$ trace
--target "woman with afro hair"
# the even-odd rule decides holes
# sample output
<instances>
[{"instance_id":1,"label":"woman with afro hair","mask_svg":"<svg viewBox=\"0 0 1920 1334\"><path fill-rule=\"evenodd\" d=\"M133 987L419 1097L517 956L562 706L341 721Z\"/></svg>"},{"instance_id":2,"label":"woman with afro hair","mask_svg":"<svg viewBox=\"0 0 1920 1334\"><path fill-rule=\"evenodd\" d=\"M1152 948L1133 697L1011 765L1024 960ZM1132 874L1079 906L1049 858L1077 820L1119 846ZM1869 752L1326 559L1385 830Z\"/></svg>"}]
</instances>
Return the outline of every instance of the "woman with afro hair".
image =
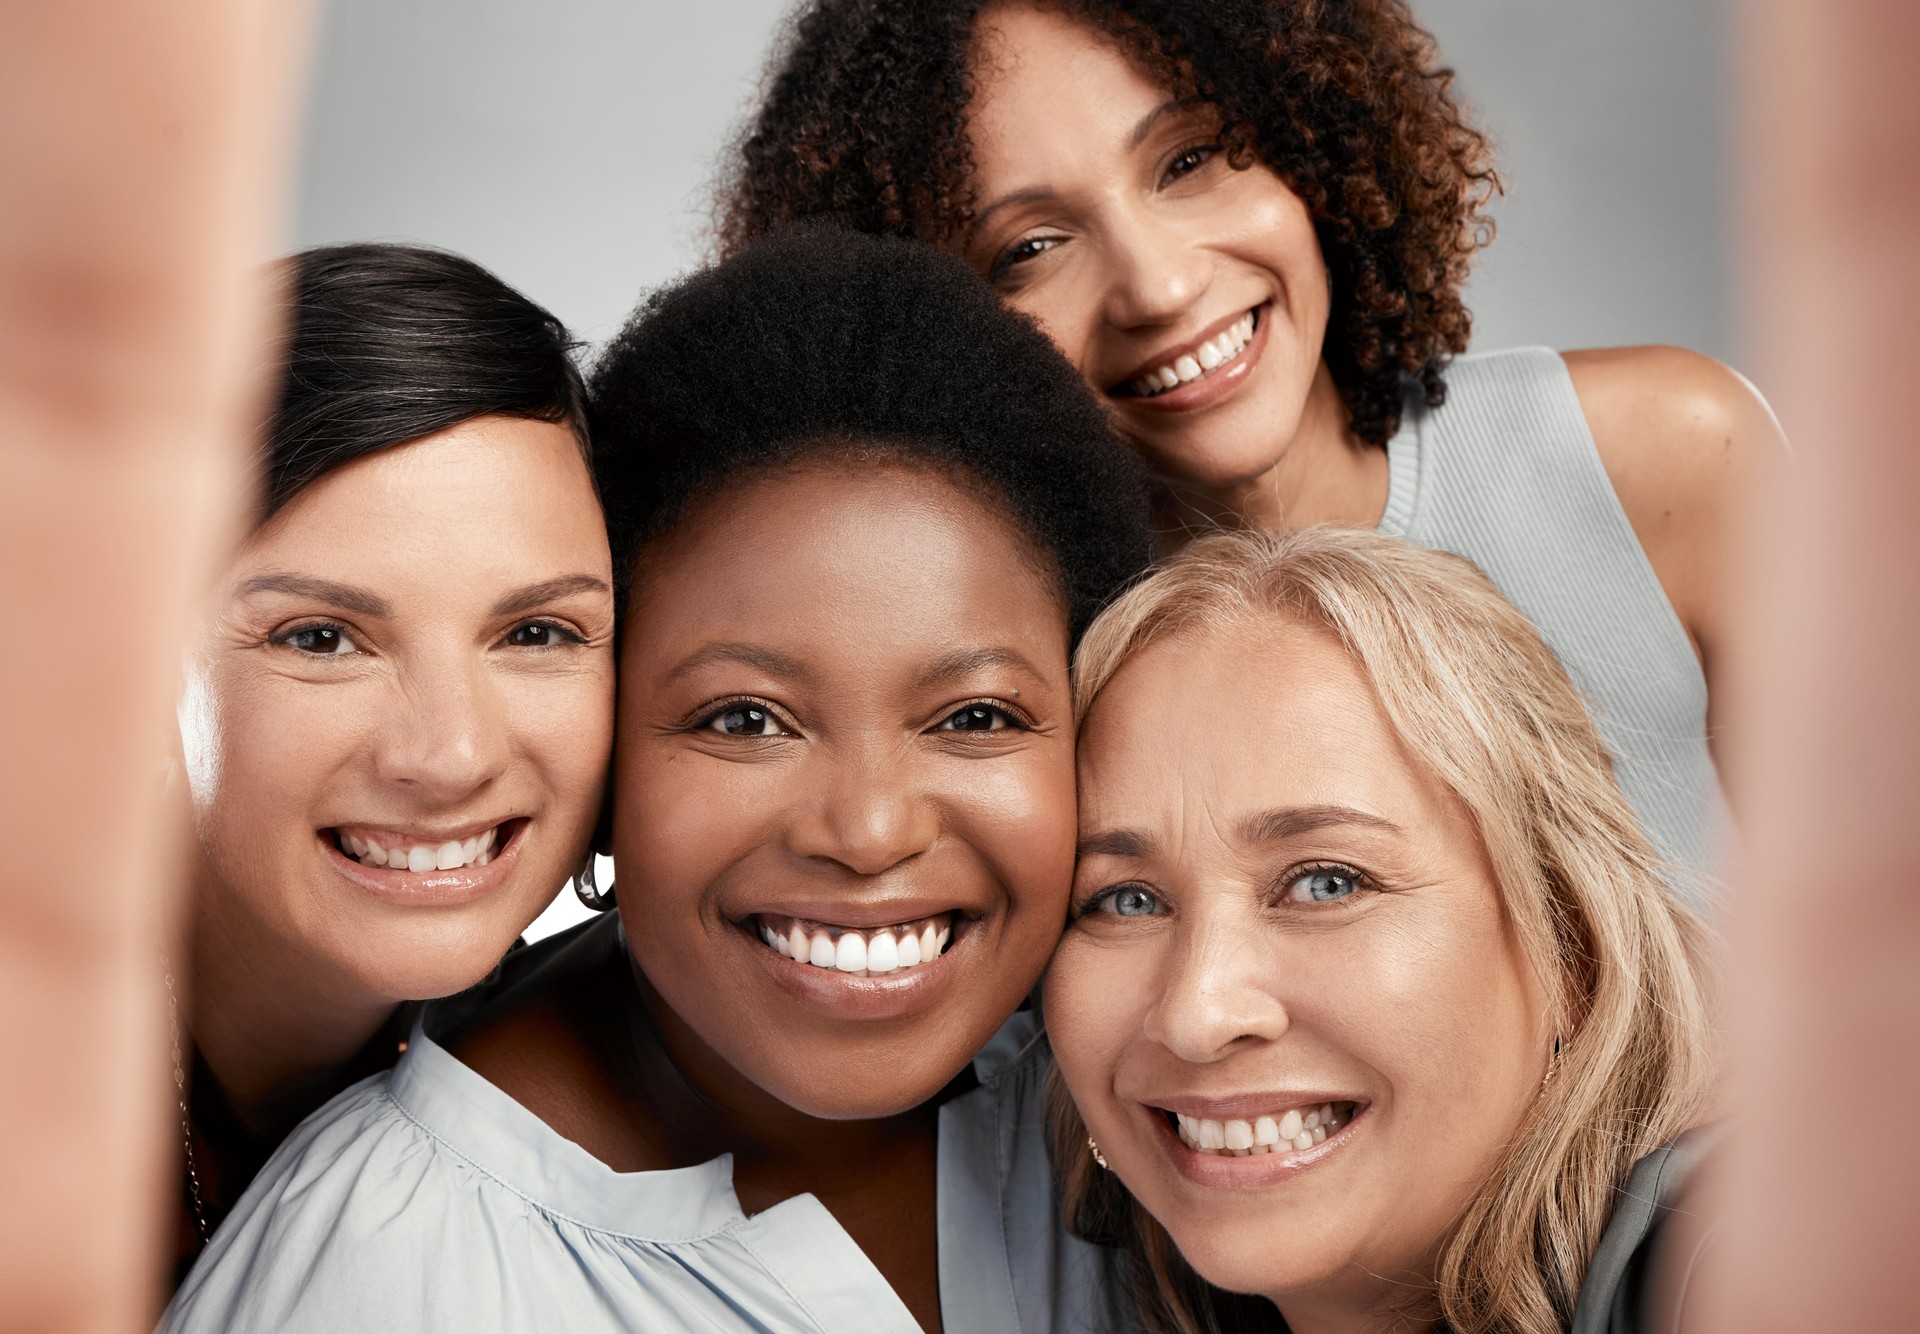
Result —
<instances>
[{"instance_id":1,"label":"woman with afro hair","mask_svg":"<svg viewBox=\"0 0 1920 1334\"><path fill-rule=\"evenodd\" d=\"M1726 649L1729 558L1749 473L1783 447L1775 421L1752 387L1724 366L1682 349L1523 350L1464 358L1472 319L1460 295L1472 254L1492 236L1484 205L1499 186L1484 138L1461 113L1433 43L1400 0L810 0L798 14L716 201L720 249L810 219L924 240L962 257L1012 305L1037 319L1097 392L1161 483L1157 525L1168 548L1214 526L1282 531L1324 521L1373 528L1470 557L1535 622L1593 706L1630 800L1663 854L1690 871L1710 870L1723 805L1709 738Z\"/></svg>"},{"instance_id":2,"label":"woman with afro hair","mask_svg":"<svg viewBox=\"0 0 1920 1334\"><path fill-rule=\"evenodd\" d=\"M1067 1234L1047 1156L1048 1047L1030 996L1060 936L1075 864L1076 810L1069 653L1095 613L1152 555L1144 471L1049 341L947 256L901 240L819 231L769 240L657 294L609 346L591 377L589 425L621 610L613 773L605 839L616 882L580 891L604 915L509 962L484 1016L442 1043L417 1028L395 1070L357 1086L308 1120L254 1182L169 1310L166 1331L714 1331L992 1334L1125 1328L1108 1304L1101 1251Z\"/></svg>"}]
</instances>

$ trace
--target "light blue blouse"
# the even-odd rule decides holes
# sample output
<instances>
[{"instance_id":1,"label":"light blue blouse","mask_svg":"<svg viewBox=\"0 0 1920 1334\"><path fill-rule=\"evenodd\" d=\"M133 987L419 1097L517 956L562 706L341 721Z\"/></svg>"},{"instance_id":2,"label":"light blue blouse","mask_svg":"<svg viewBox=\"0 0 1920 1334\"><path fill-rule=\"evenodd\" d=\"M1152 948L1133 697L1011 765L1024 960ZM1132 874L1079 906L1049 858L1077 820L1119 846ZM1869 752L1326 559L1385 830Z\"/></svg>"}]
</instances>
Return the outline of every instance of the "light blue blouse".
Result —
<instances>
[{"instance_id":1,"label":"light blue blouse","mask_svg":"<svg viewBox=\"0 0 1920 1334\"><path fill-rule=\"evenodd\" d=\"M256 1178L174 1299L159 1327L175 1334L221 1331L530 1331L915 1331L919 1326L879 1272L815 1196L799 1195L749 1218L734 1195L730 1155L680 1170L617 1174L416 1030L396 1069L353 1086L302 1124ZM972 1063L980 1084L940 1108L936 1199L942 1317L947 1334L1062 1334L1116 1327L1105 1302L1100 1251L1063 1230L1045 1146L1044 1092L1050 1055L1034 1014L1020 1013L1011 1019Z\"/></svg>"}]
</instances>

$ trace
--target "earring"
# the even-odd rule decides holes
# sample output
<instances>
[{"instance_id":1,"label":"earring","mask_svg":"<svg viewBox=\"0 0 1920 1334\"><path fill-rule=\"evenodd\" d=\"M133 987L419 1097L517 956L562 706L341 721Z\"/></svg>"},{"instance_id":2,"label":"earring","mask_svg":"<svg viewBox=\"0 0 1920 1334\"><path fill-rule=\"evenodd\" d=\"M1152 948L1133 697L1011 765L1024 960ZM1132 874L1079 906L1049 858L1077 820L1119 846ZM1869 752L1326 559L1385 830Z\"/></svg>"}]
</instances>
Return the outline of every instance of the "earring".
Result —
<instances>
[{"instance_id":1,"label":"earring","mask_svg":"<svg viewBox=\"0 0 1920 1334\"><path fill-rule=\"evenodd\" d=\"M595 855L590 851L581 870L574 876L574 888L579 899L591 911L604 912L615 906L615 885L611 883L602 892L596 884Z\"/></svg>"},{"instance_id":2,"label":"earring","mask_svg":"<svg viewBox=\"0 0 1920 1334\"><path fill-rule=\"evenodd\" d=\"M1094 1138L1089 1134L1087 1142L1094 1160L1101 1169L1111 1171L1110 1166L1102 1154Z\"/></svg>"},{"instance_id":3,"label":"earring","mask_svg":"<svg viewBox=\"0 0 1920 1334\"><path fill-rule=\"evenodd\" d=\"M1557 1035L1554 1040L1547 1069L1540 1086L1540 1093L1544 1093L1557 1074L1562 1051L1562 1041Z\"/></svg>"}]
</instances>

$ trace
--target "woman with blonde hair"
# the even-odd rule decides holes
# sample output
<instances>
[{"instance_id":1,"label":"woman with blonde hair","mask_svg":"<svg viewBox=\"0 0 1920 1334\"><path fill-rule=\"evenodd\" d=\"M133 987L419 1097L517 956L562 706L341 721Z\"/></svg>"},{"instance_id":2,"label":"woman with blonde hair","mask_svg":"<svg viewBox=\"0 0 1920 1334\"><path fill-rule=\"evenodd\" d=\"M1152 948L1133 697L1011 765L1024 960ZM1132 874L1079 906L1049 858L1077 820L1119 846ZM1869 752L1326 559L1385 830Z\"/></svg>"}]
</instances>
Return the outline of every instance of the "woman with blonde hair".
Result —
<instances>
[{"instance_id":1,"label":"woman with blonde hair","mask_svg":"<svg viewBox=\"0 0 1920 1334\"><path fill-rule=\"evenodd\" d=\"M1047 978L1044 1007L1060 1073L1054 1132L1070 1226L1121 1248L1121 1275L1148 1329L1631 1331L1658 1293L1647 1255L1695 1156L1712 1080L1704 968L1711 935L1663 886L1664 867L1629 809L1581 697L1531 624L1467 561L1372 533L1319 528L1286 535L1220 535L1200 540L1102 614L1076 656L1082 834L1070 925Z\"/></svg>"}]
</instances>

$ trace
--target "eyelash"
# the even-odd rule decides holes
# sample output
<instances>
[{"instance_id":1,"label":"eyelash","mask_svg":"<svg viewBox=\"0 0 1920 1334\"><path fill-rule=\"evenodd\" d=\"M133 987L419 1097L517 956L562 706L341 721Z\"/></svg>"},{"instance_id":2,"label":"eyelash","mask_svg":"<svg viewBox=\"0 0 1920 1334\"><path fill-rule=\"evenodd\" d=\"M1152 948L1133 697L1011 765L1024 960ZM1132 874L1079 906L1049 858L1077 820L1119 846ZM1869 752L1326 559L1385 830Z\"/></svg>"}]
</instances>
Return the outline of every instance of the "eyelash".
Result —
<instances>
[{"instance_id":1,"label":"eyelash","mask_svg":"<svg viewBox=\"0 0 1920 1334\"><path fill-rule=\"evenodd\" d=\"M1171 182L1188 176L1201 169L1224 149L1217 141L1190 145L1180 150L1168 163L1162 175L1160 188L1166 188ZM1199 159L1192 166L1183 171L1175 172L1179 164L1193 158Z\"/></svg>"},{"instance_id":2,"label":"eyelash","mask_svg":"<svg viewBox=\"0 0 1920 1334\"><path fill-rule=\"evenodd\" d=\"M990 699L981 699L963 703L947 711L931 730L951 732L964 735L974 733L976 729L946 728L947 724L969 711L978 710L998 715L1005 723L1005 727L984 729L985 732L1010 731L1032 731L1032 721L1003 702Z\"/></svg>"},{"instance_id":3,"label":"eyelash","mask_svg":"<svg viewBox=\"0 0 1920 1334\"><path fill-rule=\"evenodd\" d=\"M1000 253L989 266L987 277L992 283L1004 280L1012 270L1053 249L1063 239L1055 236L1038 235L1021 237ZM1164 189L1176 181L1199 171L1225 149L1219 142L1204 142L1183 147L1168 163L1162 173L1159 188ZM1022 254L1022 248L1036 245L1043 248ZM1191 159L1195 160L1184 170L1177 170L1180 164Z\"/></svg>"},{"instance_id":4,"label":"eyelash","mask_svg":"<svg viewBox=\"0 0 1920 1334\"><path fill-rule=\"evenodd\" d=\"M1297 902L1288 896L1293 886L1306 877L1316 874L1332 874L1353 882L1353 891L1336 899L1320 900L1317 904L1347 903L1363 893L1377 890L1380 886L1367 873L1349 864L1329 861L1305 863L1287 870L1278 880L1279 901L1282 906L1318 906L1314 901Z\"/></svg>"},{"instance_id":5,"label":"eyelash","mask_svg":"<svg viewBox=\"0 0 1920 1334\"><path fill-rule=\"evenodd\" d=\"M300 624L276 633L269 637L269 642L309 658L325 658L351 656L350 653L320 652L299 648L292 641L302 635L331 632L350 644L355 643L351 634L345 626L329 621L315 621ZM360 651L357 646L351 652L356 653Z\"/></svg>"},{"instance_id":6,"label":"eyelash","mask_svg":"<svg viewBox=\"0 0 1920 1334\"><path fill-rule=\"evenodd\" d=\"M271 635L269 642L286 648L309 658L347 657L361 652L353 632L338 622L324 621L304 622ZM565 642L561 644L531 645L509 645L534 652L548 652L561 647L583 645L588 641L577 631L551 620L535 619L517 623L501 638L504 643L521 631L536 628L551 632ZM348 652L319 652L300 648L292 642L301 635L330 632L355 646Z\"/></svg>"}]
</instances>

